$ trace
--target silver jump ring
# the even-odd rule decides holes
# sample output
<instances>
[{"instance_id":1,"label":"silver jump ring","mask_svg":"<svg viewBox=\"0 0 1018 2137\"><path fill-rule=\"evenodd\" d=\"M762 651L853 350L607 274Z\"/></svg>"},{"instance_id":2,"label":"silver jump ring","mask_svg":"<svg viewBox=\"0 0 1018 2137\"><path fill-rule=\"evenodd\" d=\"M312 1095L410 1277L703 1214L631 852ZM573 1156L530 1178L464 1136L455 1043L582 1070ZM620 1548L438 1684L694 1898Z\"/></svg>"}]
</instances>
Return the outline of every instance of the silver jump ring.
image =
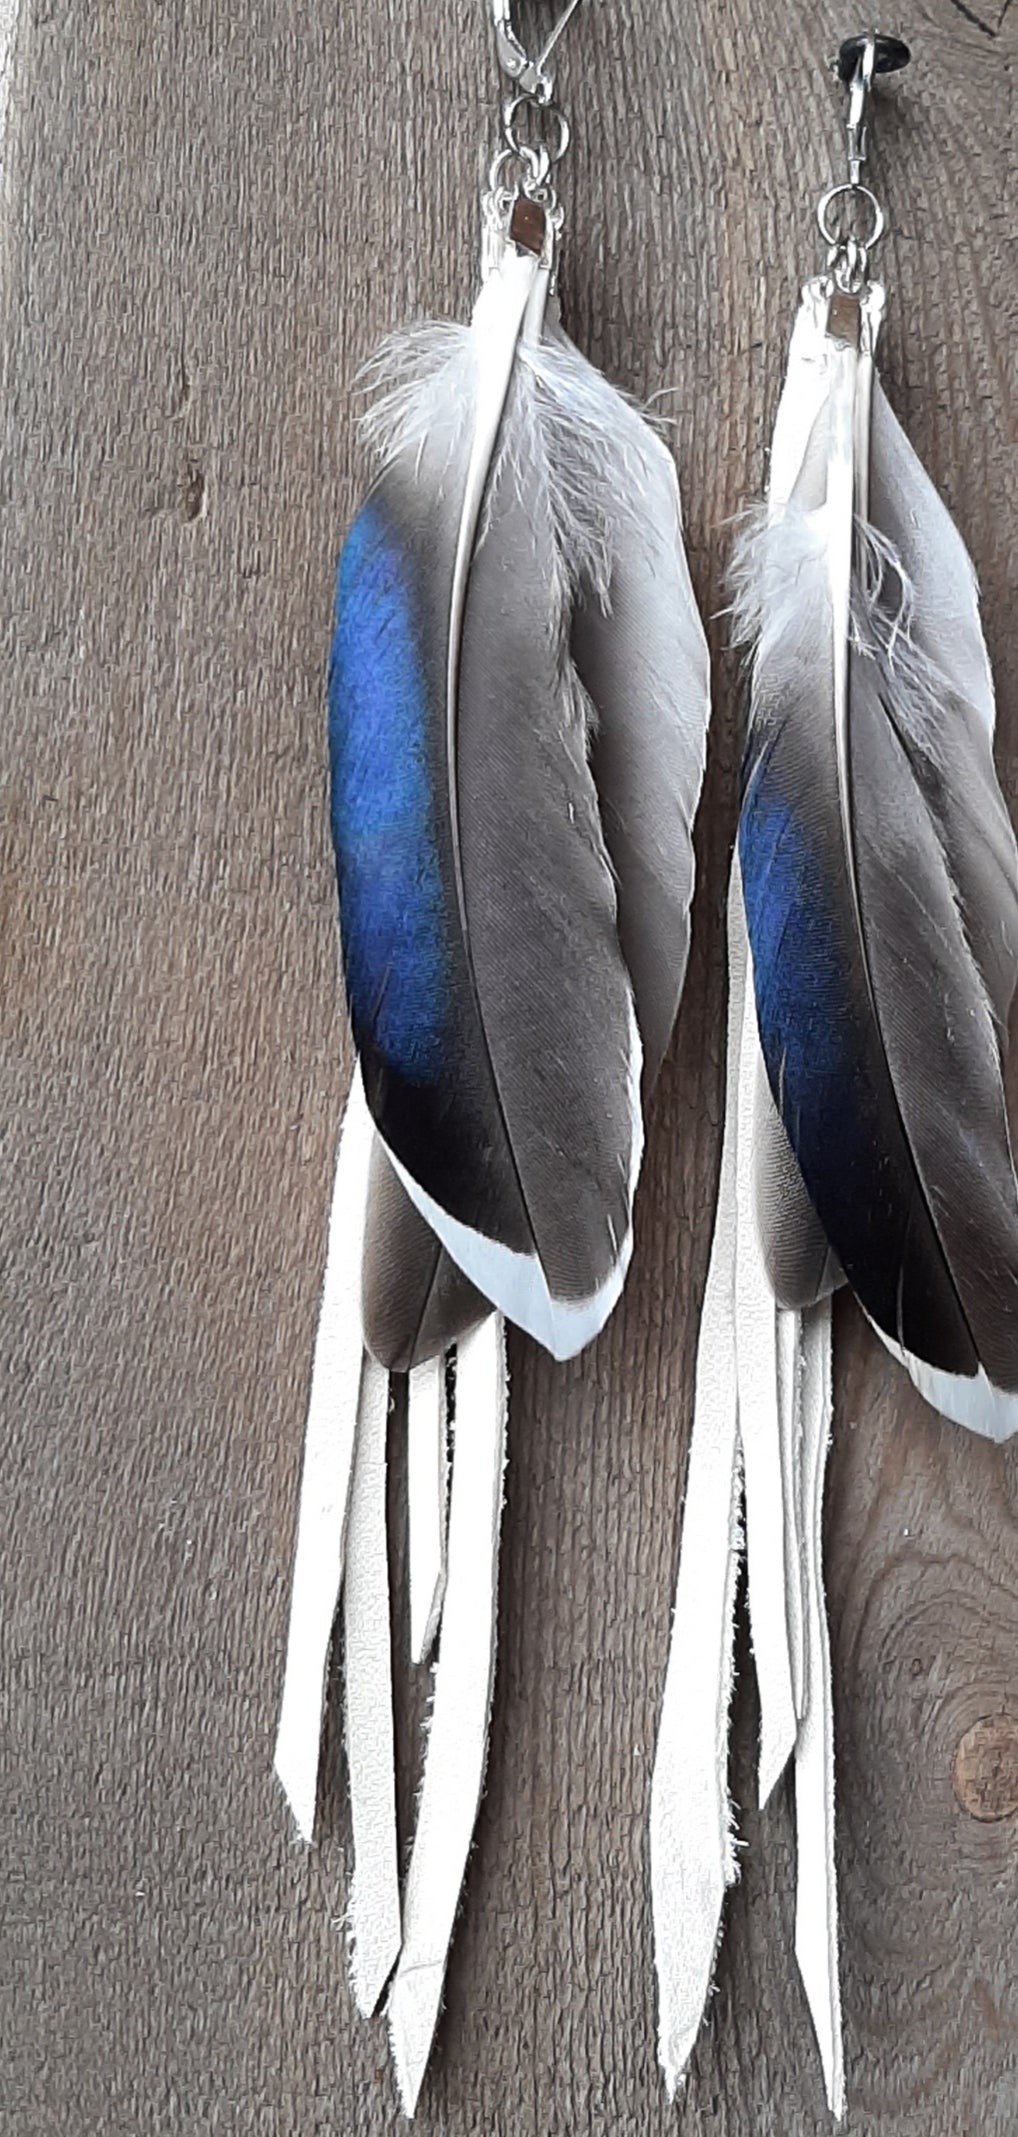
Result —
<instances>
[{"instance_id":1,"label":"silver jump ring","mask_svg":"<svg viewBox=\"0 0 1018 2137\"><path fill-rule=\"evenodd\" d=\"M519 140L516 129L517 115L524 110L537 112L545 124L553 124L557 131L554 143L540 149L540 154L546 159L548 170L563 158L569 145L570 129L568 121L559 106L550 101L542 102L530 93L522 92L507 100L503 109L503 125L506 141L517 154L535 153L533 146Z\"/></svg>"},{"instance_id":2,"label":"silver jump ring","mask_svg":"<svg viewBox=\"0 0 1018 2137\"><path fill-rule=\"evenodd\" d=\"M507 171L510 164L515 161L515 152L509 148L503 147L496 152L489 166L488 177L488 190L493 194L502 189L503 174Z\"/></svg>"},{"instance_id":3,"label":"silver jump ring","mask_svg":"<svg viewBox=\"0 0 1018 2137\"><path fill-rule=\"evenodd\" d=\"M531 197L544 188L550 175L550 163L546 151L532 148L528 143L515 143L498 150L490 165L488 183L490 192L512 191L506 184L506 173L515 165L520 173L523 188Z\"/></svg>"},{"instance_id":4,"label":"silver jump ring","mask_svg":"<svg viewBox=\"0 0 1018 2137\"><path fill-rule=\"evenodd\" d=\"M847 241L840 226L840 215L832 221L831 212L837 202L847 197L856 205L863 207L868 211L872 226L867 232L854 234L856 240L866 252L878 242L885 228L884 211L874 195L868 188L858 184L842 183L831 188L822 196L817 208L817 221L822 236L829 246L842 246Z\"/></svg>"}]
</instances>

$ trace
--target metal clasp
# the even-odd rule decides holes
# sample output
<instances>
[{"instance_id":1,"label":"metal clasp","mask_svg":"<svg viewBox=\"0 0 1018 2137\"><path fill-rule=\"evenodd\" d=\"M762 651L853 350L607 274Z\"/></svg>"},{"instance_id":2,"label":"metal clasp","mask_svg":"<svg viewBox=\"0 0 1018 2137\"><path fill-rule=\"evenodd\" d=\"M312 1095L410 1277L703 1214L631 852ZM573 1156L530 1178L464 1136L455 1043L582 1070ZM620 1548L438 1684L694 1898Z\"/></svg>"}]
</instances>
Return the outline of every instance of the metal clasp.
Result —
<instances>
[{"instance_id":1,"label":"metal clasp","mask_svg":"<svg viewBox=\"0 0 1018 2137\"><path fill-rule=\"evenodd\" d=\"M541 104L549 103L552 93L553 81L548 62L562 34L581 0L570 0L537 57L529 55L516 33L512 17L513 0L491 0L499 63L507 78L518 85L520 92Z\"/></svg>"},{"instance_id":2,"label":"metal clasp","mask_svg":"<svg viewBox=\"0 0 1018 2137\"><path fill-rule=\"evenodd\" d=\"M876 49L876 38L874 32L866 35L850 84L849 107L846 122L849 180L850 186L860 185L862 168L867 155L866 123L869 99L872 87Z\"/></svg>"},{"instance_id":3,"label":"metal clasp","mask_svg":"<svg viewBox=\"0 0 1018 2137\"><path fill-rule=\"evenodd\" d=\"M834 74L849 88L849 107L846 126L850 186L858 186L867 154L867 122L869 102L875 75L897 72L909 63L910 50L902 40L871 31L843 41L833 66Z\"/></svg>"}]
</instances>

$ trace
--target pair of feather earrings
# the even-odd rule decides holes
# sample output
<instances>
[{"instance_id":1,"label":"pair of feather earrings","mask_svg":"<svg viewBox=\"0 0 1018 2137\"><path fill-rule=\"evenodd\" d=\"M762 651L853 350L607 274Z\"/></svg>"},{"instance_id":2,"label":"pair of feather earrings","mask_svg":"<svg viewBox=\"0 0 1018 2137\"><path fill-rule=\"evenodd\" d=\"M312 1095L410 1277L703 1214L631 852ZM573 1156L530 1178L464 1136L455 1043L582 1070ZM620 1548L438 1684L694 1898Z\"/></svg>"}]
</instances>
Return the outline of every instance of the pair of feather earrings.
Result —
<instances>
[{"instance_id":1,"label":"pair of feather earrings","mask_svg":"<svg viewBox=\"0 0 1018 2137\"><path fill-rule=\"evenodd\" d=\"M470 328L424 327L381 352L370 429L382 470L342 552L330 693L332 799L346 982L358 1062L340 1148L309 1418L277 1767L305 1836L313 1832L320 1727L333 1620L341 1595L354 1864L350 1917L357 2001L370 2012L387 1986L391 2044L404 2105L412 2112L427 2062L483 1775L494 1658L498 1540L507 1408L503 1316L565 1358L596 1336L620 1293L629 1260L645 1104L682 996L709 697L706 647L685 564L675 472L661 440L564 337L553 285L561 216L552 178L569 132L551 97L550 48L531 61L496 0L499 56L514 85L485 202L484 279ZM1010 1429L1012 1296L995 1311L993 1287L1014 1283L1018 1218L1001 1092L1001 1030L1018 952L1014 847L991 767L992 700L968 558L872 380L881 294L868 279L867 246L834 228L835 195L824 200L829 273L806 291L774 444L769 512L741 555L739 608L755 644L745 791L732 893L729 1104L715 1241L703 1323L679 1595L651 1813L665 2074L679 2079L707 1996L731 1854L725 1723L743 1469L754 1641L765 1715L765 1786L795 1751L801 1850L824 1870L800 1943L833 2105L840 2097L829 1692L817 1529L830 1406L829 1291L844 1275L931 1398L980 1429ZM416 1833L402 1885L396 1843L385 1482L389 1372L407 1374L412 1652L422 1662L440 1639ZM889 45L868 38L851 62L863 99ZM539 116L554 146L534 148L519 126Z\"/></svg>"}]
</instances>

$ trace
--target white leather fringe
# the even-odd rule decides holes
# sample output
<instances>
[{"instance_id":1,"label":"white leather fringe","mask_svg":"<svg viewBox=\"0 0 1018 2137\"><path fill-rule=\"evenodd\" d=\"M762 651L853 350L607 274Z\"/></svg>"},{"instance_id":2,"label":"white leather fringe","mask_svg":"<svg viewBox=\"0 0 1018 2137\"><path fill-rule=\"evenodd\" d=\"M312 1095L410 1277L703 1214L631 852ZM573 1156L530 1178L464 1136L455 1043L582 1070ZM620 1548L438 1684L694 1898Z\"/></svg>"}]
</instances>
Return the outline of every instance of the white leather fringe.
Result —
<instances>
[{"instance_id":1,"label":"white leather fringe","mask_svg":"<svg viewBox=\"0 0 1018 2137\"><path fill-rule=\"evenodd\" d=\"M729 998L725 1117L720 1182L697 1357L692 1431L674 1616L651 1802L652 1901L659 1990L659 2051L670 2095L683 2080L711 1991L726 1889L737 1874L727 1768L736 1586L743 1547L739 1520L740 1486L744 1477L749 1616L761 1706L759 1794L763 1805L794 1752L798 1849L796 1952L820 2048L829 2105L842 2113L843 2089L833 1808L833 1723L821 1552L823 1479L831 1416L831 1317L829 1300L801 1315L776 1308L758 1245L751 1193L752 1111L759 1067L759 1044L737 854L733 862L728 909Z\"/></svg>"},{"instance_id":2,"label":"white leather fringe","mask_svg":"<svg viewBox=\"0 0 1018 2137\"><path fill-rule=\"evenodd\" d=\"M325 1273L308 1411L283 1691L274 1765L303 1839L310 1844L313 1834L326 1674L332 1631L342 1583L348 1497L353 1469L362 1376L361 1270L369 1162L374 1133L358 1068L354 1074L341 1133L330 1217Z\"/></svg>"},{"instance_id":3,"label":"white leather fringe","mask_svg":"<svg viewBox=\"0 0 1018 2137\"><path fill-rule=\"evenodd\" d=\"M408 1386L408 1495L412 1654L426 1659L441 1620L441 1637L417 1826L402 1905L399 1891L386 1504L386 1436L389 1408L389 1377L362 1346L361 1263L373 1128L357 1071L341 1132L307 1426L283 1693L274 1764L304 1840L313 1836L326 1678L334 1620L342 1597L346 1750L354 1844L348 1920L353 1987L360 2010L370 2016L392 1976L388 2015L393 2056L404 2108L414 2112L439 2015L449 1948L484 1779L496 1647L498 1554L507 1415L504 1323L493 1315L457 1346L453 1416L447 1412L445 1360L414 1370ZM451 1422L453 1443L447 1546L447 1435Z\"/></svg>"},{"instance_id":4,"label":"white leather fringe","mask_svg":"<svg viewBox=\"0 0 1018 2137\"><path fill-rule=\"evenodd\" d=\"M845 2103L835 1847L835 1791L833 1714L829 1644L822 1571L822 1520L824 1485L832 1413L830 1300L825 1300L802 1317L800 1395L802 1522L800 1533L803 1605L806 1633L804 1706L796 1744L795 1783L797 1856L796 1953L818 2041L830 2108L840 2119Z\"/></svg>"},{"instance_id":5,"label":"white leather fringe","mask_svg":"<svg viewBox=\"0 0 1018 2137\"><path fill-rule=\"evenodd\" d=\"M389 1406L389 1375L366 1353L363 1360L355 1465L349 1507L347 1553L343 1585L343 1635L346 1749L354 1856L348 1910L352 1976L356 2000L364 2016L372 2015L399 1955L401 1936L395 1793L395 1759L386 1511L386 1436Z\"/></svg>"},{"instance_id":6,"label":"white leather fringe","mask_svg":"<svg viewBox=\"0 0 1018 2137\"><path fill-rule=\"evenodd\" d=\"M753 1119L757 1095L759 1045L737 856L733 863L729 901L729 974L738 973L737 1076L735 1099L735 1271L734 1326L738 1396L738 1429L744 1463L749 1615L761 1713L758 1770L759 1802L765 1805L795 1746L797 1721L787 1603L786 1514L783 1486L779 1316L758 1245L753 1202Z\"/></svg>"},{"instance_id":7,"label":"white leather fringe","mask_svg":"<svg viewBox=\"0 0 1018 2137\"><path fill-rule=\"evenodd\" d=\"M439 1628L446 1577L446 1529L448 1485L446 1372L444 1359L435 1359L413 1370L409 1376L407 1424L410 1623L411 1658L416 1665L427 1661Z\"/></svg>"},{"instance_id":8,"label":"white leather fringe","mask_svg":"<svg viewBox=\"0 0 1018 2137\"><path fill-rule=\"evenodd\" d=\"M694 1407L673 1625L651 1795L651 1870L655 1952L659 1989L659 2053L671 2097L685 2072L711 1989L725 1890L737 1875L727 1774L735 1595L740 1559L741 1466L738 1433L738 1387L734 1327L736 1268L736 1157L739 1044L746 954L736 935L730 947L726 1109L715 1225L697 1352Z\"/></svg>"},{"instance_id":9,"label":"white leather fringe","mask_svg":"<svg viewBox=\"0 0 1018 2137\"><path fill-rule=\"evenodd\" d=\"M403 2106L408 2116L414 2113L437 2022L456 1912L483 1785L496 1652L498 1563L508 1393L502 1320L493 1315L459 1344L457 1356L447 1576L433 1705L415 1837L404 1898L403 1947L388 2005L391 2044Z\"/></svg>"}]
</instances>

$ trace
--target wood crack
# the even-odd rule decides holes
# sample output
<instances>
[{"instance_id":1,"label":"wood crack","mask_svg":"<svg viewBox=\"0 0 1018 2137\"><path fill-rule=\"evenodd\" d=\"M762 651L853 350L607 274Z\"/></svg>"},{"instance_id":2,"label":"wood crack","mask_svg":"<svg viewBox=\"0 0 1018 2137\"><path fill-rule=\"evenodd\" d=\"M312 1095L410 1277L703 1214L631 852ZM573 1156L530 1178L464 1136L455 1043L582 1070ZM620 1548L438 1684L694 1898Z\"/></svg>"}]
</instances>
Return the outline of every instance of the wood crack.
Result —
<instances>
[{"instance_id":1,"label":"wood crack","mask_svg":"<svg viewBox=\"0 0 1018 2137\"><path fill-rule=\"evenodd\" d=\"M960 15L982 33L994 40L999 34L1004 18L1010 5L1010 0L1005 0L1000 14L995 23L989 23L966 4L966 0L951 0L951 4Z\"/></svg>"}]
</instances>

